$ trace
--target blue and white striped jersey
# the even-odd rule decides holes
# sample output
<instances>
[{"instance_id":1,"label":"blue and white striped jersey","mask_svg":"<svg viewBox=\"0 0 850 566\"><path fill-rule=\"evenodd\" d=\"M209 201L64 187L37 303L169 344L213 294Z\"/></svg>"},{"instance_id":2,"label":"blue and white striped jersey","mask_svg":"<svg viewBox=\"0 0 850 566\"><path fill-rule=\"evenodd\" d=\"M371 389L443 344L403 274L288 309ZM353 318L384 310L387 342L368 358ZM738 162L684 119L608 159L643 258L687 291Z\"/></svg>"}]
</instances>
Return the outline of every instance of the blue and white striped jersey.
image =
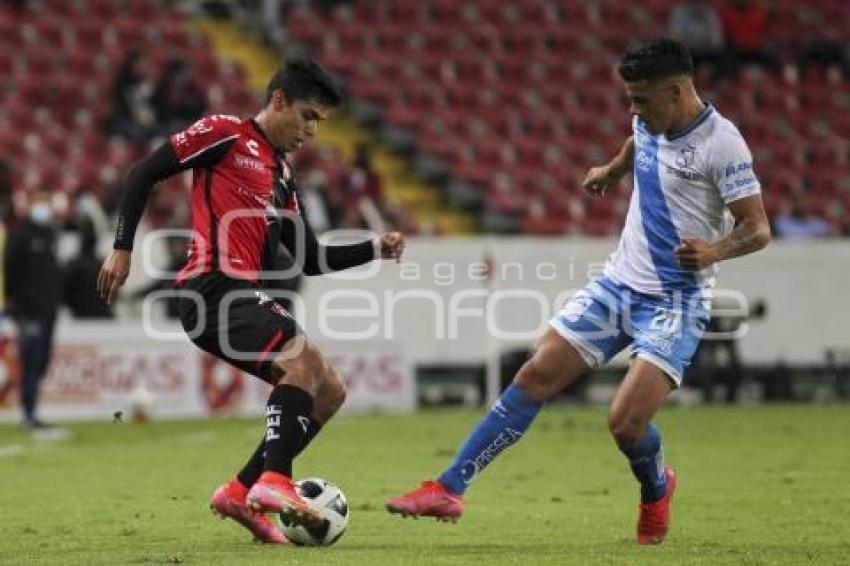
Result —
<instances>
[{"instance_id":1,"label":"blue and white striped jersey","mask_svg":"<svg viewBox=\"0 0 850 566\"><path fill-rule=\"evenodd\" d=\"M725 207L728 203L760 192L760 184L754 172L751 153L738 129L709 104L706 109L687 129L672 137L651 134L636 116L633 123L635 149L634 164L634 188L624 228L618 246L605 265L605 275L640 292L655 295L664 295L674 291L707 293L715 283L718 269L716 265L696 273L682 270L673 251L682 239L691 237L712 241L728 233L733 225L733 219Z\"/></svg>"}]
</instances>

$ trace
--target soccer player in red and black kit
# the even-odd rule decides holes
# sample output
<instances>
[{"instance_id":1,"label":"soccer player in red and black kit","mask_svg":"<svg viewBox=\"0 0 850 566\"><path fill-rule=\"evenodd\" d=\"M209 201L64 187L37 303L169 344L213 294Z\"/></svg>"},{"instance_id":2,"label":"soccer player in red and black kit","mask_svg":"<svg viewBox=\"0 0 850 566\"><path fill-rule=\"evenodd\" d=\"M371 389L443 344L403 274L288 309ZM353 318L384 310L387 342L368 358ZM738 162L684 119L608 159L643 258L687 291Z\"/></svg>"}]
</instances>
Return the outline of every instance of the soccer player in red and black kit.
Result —
<instances>
[{"instance_id":1,"label":"soccer player in red and black kit","mask_svg":"<svg viewBox=\"0 0 850 566\"><path fill-rule=\"evenodd\" d=\"M99 292L111 302L128 276L135 230L154 184L184 170L193 169L192 204L193 235L187 265L179 272L175 287L181 291L180 310L182 324L194 343L204 350L273 385L266 410L266 433L242 471L214 492L210 507L220 516L234 518L263 542L282 543L287 539L265 513L284 513L308 527L318 524L318 519L293 489L292 462L345 401L345 386L338 373L301 331L289 313L263 291L264 272L281 241L306 275L317 275L360 265L378 258L399 260L405 240L397 231L355 244L320 246L303 214L292 169L284 157L315 136L319 122L340 103L340 92L324 69L311 59L291 60L274 75L268 86L265 107L251 120L222 115L207 117L178 133L130 171L120 211L113 251L105 261L98 276Z\"/></svg>"}]
</instances>

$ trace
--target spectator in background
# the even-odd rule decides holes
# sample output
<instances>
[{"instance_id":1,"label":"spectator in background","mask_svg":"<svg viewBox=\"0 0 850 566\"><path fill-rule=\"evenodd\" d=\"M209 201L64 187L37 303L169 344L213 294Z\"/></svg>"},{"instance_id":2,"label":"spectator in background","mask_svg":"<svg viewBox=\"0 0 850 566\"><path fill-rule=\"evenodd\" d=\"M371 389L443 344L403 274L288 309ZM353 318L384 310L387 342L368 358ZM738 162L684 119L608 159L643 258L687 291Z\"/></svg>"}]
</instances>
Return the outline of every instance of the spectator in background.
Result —
<instances>
[{"instance_id":1,"label":"spectator in background","mask_svg":"<svg viewBox=\"0 0 850 566\"><path fill-rule=\"evenodd\" d=\"M673 7L670 13L668 27L671 38L684 43L690 50L697 69L709 64L716 74L720 65L723 61L725 47L723 25L719 14L712 0L694 0L681 3Z\"/></svg>"},{"instance_id":2,"label":"spectator in background","mask_svg":"<svg viewBox=\"0 0 850 566\"><path fill-rule=\"evenodd\" d=\"M81 237L80 251L76 258L72 259L65 268L63 279L63 294L64 302L69 308L73 317L81 319L111 319L115 317L112 308L98 293L96 287L97 274L104 259L97 254L97 234L94 223L89 217L81 217L77 221Z\"/></svg>"},{"instance_id":3,"label":"spectator in background","mask_svg":"<svg viewBox=\"0 0 850 566\"><path fill-rule=\"evenodd\" d=\"M13 195L12 178L12 169L8 162L4 159L0 159L0 223L7 224L13 211L12 200Z\"/></svg>"},{"instance_id":4,"label":"spectator in background","mask_svg":"<svg viewBox=\"0 0 850 566\"><path fill-rule=\"evenodd\" d=\"M74 198L70 212L73 216L71 219L71 228L76 229L82 232L86 227L86 223L91 223L95 234L101 234L108 233L111 229L111 222L109 217L103 207L100 197L93 189L86 186L81 186L78 193Z\"/></svg>"},{"instance_id":5,"label":"spectator in background","mask_svg":"<svg viewBox=\"0 0 850 566\"><path fill-rule=\"evenodd\" d=\"M124 137L135 142L145 142L150 136L155 123L155 115L150 103L152 88L151 84L146 75L145 69L146 61L140 51L131 49L126 56L114 80L112 94L112 105L109 126L110 133Z\"/></svg>"},{"instance_id":6,"label":"spectator in background","mask_svg":"<svg viewBox=\"0 0 850 566\"><path fill-rule=\"evenodd\" d=\"M348 178L348 188L351 196L358 199L363 198L369 198L379 204L382 200L382 185L380 176L373 170L371 152L368 145L364 143L359 143L355 149L355 153L351 171Z\"/></svg>"},{"instance_id":7,"label":"spectator in background","mask_svg":"<svg viewBox=\"0 0 850 566\"><path fill-rule=\"evenodd\" d=\"M262 0L262 23L264 38L267 42L277 45L284 45L287 38L284 26L282 24L283 20L293 4L292 0Z\"/></svg>"},{"instance_id":8,"label":"spectator in background","mask_svg":"<svg viewBox=\"0 0 850 566\"><path fill-rule=\"evenodd\" d=\"M804 76L812 66L824 68L838 79L842 76L846 79L850 79L850 45L837 28L830 26L825 26L820 32L817 37L807 38L805 45L801 50L797 61L800 74Z\"/></svg>"},{"instance_id":9,"label":"spectator in background","mask_svg":"<svg viewBox=\"0 0 850 566\"><path fill-rule=\"evenodd\" d=\"M40 429L49 427L36 416L39 385L47 370L52 352L53 333L57 311L61 296L61 271L55 253L56 235L53 223L53 212L48 193L37 191L30 198L29 214L9 235L4 255L5 308L15 321L18 331L19 354L22 372L21 399L24 426L29 429Z\"/></svg>"},{"instance_id":10,"label":"spectator in background","mask_svg":"<svg viewBox=\"0 0 850 566\"><path fill-rule=\"evenodd\" d=\"M327 181L325 174L319 169L313 169L306 175L305 180L300 186L301 191L300 196L311 226L318 233L323 233L337 226L338 223L333 215L330 203L328 198Z\"/></svg>"},{"instance_id":11,"label":"spectator in background","mask_svg":"<svg viewBox=\"0 0 850 566\"><path fill-rule=\"evenodd\" d=\"M775 217L773 231L778 238L790 240L804 240L827 237L832 235L832 229L826 221L812 214L807 210L804 198L799 196L794 198L790 205L786 205L786 211Z\"/></svg>"},{"instance_id":12,"label":"spectator in background","mask_svg":"<svg viewBox=\"0 0 850 566\"><path fill-rule=\"evenodd\" d=\"M162 135L168 135L175 131L183 129L200 118L206 110L206 98L197 81L192 67L180 58L172 58L168 62L157 82L151 100L157 123L157 131Z\"/></svg>"},{"instance_id":13,"label":"spectator in background","mask_svg":"<svg viewBox=\"0 0 850 566\"><path fill-rule=\"evenodd\" d=\"M720 13L724 28L727 47L723 67L723 74L729 76L736 76L741 65L748 63L765 67L777 74L782 73L782 65L778 58L770 52L767 43L767 35L769 31L769 16L762 4L751 0L732 0L721 7Z\"/></svg>"},{"instance_id":14,"label":"spectator in background","mask_svg":"<svg viewBox=\"0 0 850 566\"><path fill-rule=\"evenodd\" d=\"M6 160L0 159L0 256L4 253L5 249L8 223L7 220L12 208L12 173L11 168ZM0 312L4 311L4 285L2 277L2 271L0 271ZM0 329L3 325L3 317L0 313Z\"/></svg>"},{"instance_id":15,"label":"spectator in background","mask_svg":"<svg viewBox=\"0 0 850 566\"><path fill-rule=\"evenodd\" d=\"M346 182L349 204L347 211L345 223L352 227L366 227L376 232L383 232L386 228L385 213L382 209L382 185L380 176L374 171L371 160L371 152L367 144L361 143L356 146L354 160Z\"/></svg>"},{"instance_id":16,"label":"spectator in background","mask_svg":"<svg viewBox=\"0 0 850 566\"><path fill-rule=\"evenodd\" d=\"M150 284L135 292L130 298L136 300L142 300L148 295L153 292L173 289L175 277L186 263L189 241L184 237L175 237L168 238L167 243L168 259L167 263L162 269L168 276L153 280ZM176 320L180 318L179 305L179 296L171 292L165 299L165 314L167 318Z\"/></svg>"}]
</instances>

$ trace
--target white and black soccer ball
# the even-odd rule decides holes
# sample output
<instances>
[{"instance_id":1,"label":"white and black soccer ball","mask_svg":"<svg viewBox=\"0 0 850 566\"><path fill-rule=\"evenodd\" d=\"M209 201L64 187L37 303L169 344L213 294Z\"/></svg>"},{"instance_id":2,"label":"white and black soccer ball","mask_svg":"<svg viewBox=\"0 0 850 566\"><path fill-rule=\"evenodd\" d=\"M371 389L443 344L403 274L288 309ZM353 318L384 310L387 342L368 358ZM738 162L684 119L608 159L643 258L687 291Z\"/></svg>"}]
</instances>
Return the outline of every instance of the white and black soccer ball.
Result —
<instances>
[{"instance_id":1,"label":"white and black soccer ball","mask_svg":"<svg viewBox=\"0 0 850 566\"><path fill-rule=\"evenodd\" d=\"M336 484L320 478L307 478L296 482L295 486L297 491L306 504L312 509L316 511L323 520L321 525L317 527L307 528L302 525L294 525L288 515L280 515L282 531L289 541L297 545L312 546L328 546L334 544L344 533L348 524L349 514L348 504L344 494Z\"/></svg>"}]
</instances>

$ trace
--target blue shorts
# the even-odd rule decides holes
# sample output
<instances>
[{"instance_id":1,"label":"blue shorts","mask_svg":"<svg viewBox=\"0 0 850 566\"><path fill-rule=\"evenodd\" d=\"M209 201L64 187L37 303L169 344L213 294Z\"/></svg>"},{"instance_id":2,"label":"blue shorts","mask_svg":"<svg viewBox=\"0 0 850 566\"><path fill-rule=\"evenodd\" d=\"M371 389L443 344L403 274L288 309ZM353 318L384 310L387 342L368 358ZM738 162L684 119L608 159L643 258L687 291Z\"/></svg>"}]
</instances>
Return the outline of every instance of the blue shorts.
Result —
<instances>
[{"instance_id":1,"label":"blue shorts","mask_svg":"<svg viewBox=\"0 0 850 566\"><path fill-rule=\"evenodd\" d=\"M678 388L681 383L683 373L695 352L709 319L708 302L697 293L686 293L672 297L661 297L640 293L605 276L601 276L571 297L560 311L550 319L550 325L564 338L576 347L590 367L598 367L630 345L633 356L643 358L663 370Z\"/></svg>"}]
</instances>

